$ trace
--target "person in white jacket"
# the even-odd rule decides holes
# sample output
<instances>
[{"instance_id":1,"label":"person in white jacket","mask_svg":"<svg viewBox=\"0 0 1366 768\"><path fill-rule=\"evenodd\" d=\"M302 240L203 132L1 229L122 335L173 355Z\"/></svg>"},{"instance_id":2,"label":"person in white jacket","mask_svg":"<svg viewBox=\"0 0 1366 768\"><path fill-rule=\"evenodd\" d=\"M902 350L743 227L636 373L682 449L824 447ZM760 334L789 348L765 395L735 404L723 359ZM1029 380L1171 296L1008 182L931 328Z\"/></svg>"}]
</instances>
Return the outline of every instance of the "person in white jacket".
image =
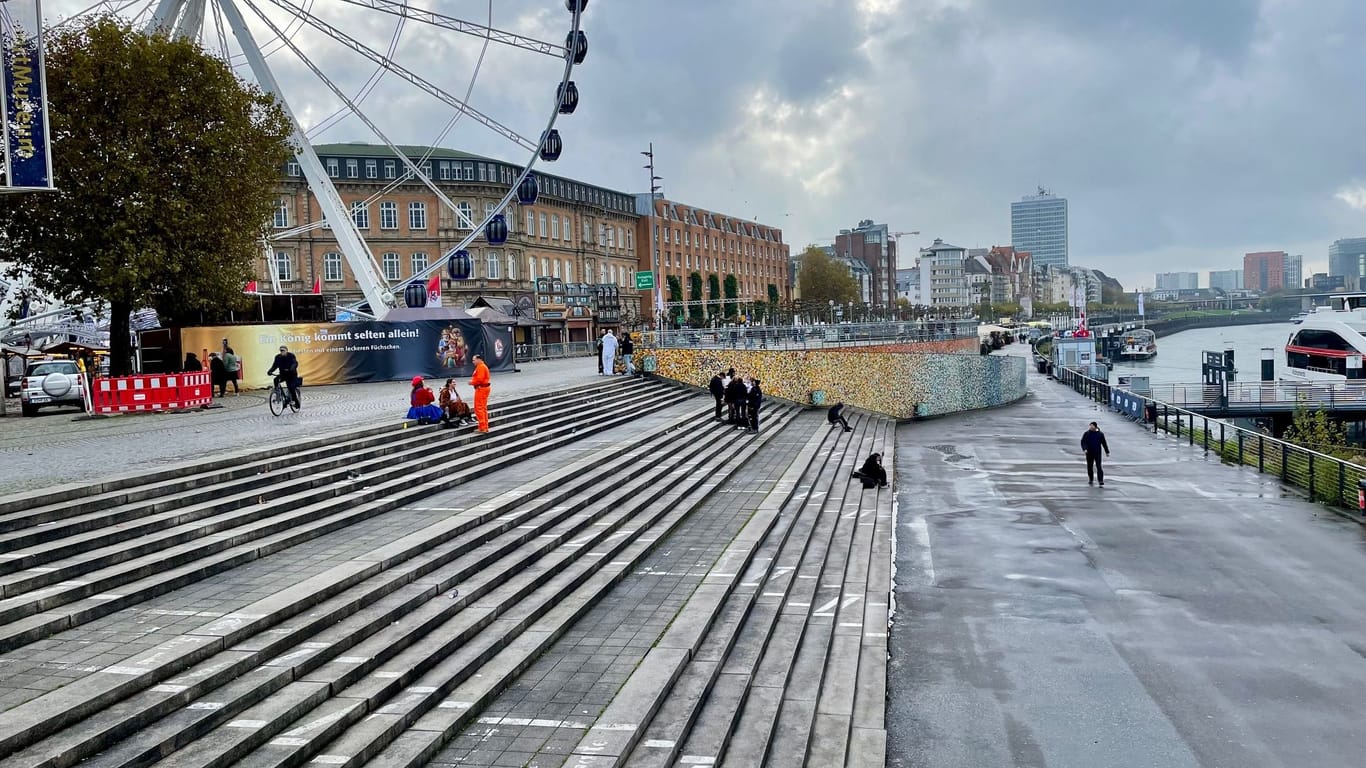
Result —
<instances>
[{"instance_id":1,"label":"person in white jacket","mask_svg":"<svg viewBox=\"0 0 1366 768\"><path fill-rule=\"evenodd\" d=\"M613 375L615 359L618 343L617 338L609 328L604 334L601 340L602 346L602 375Z\"/></svg>"}]
</instances>

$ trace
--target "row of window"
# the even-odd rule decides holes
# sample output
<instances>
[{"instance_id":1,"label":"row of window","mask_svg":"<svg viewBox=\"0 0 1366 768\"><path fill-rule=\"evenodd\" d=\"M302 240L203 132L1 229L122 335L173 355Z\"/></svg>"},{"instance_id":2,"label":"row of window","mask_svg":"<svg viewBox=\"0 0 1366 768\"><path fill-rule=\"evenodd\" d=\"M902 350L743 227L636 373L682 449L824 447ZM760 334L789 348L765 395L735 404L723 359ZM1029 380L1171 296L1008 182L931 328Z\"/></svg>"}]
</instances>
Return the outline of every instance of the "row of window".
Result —
<instances>
[{"instance_id":1,"label":"row of window","mask_svg":"<svg viewBox=\"0 0 1366 768\"><path fill-rule=\"evenodd\" d=\"M756 247L754 243L744 242L739 243L709 234L698 233L674 228L665 228L663 232L662 244L667 245L672 240L672 244L711 250L717 250L724 253L736 253L749 256L757 255L768 258L774 257L777 253L776 249L768 247ZM660 228L657 224L654 228L654 237L658 242L661 235Z\"/></svg>"},{"instance_id":2,"label":"row of window","mask_svg":"<svg viewBox=\"0 0 1366 768\"><path fill-rule=\"evenodd\" d=\"M737 263L710 257L696 256L689 254L674 254L670 252L663 253L664 267L678 266L687 269L694 269L713 271L734 271L739 274L766 277L781 277L782 273L778 266L770 264L761 264L756 267L748 263Z\"/></svg>"},{"instance_id":3,"label":"row of window","mask_svg":"<svg viewBox=\"0 0 1366 768\"><path fill-rule=\"evenodd\" d=\"M518 169L495 163L472 161L424 160L418 166L423 175L443 181L473 181L511 185L520 173ZM631 196L619 194L551 177L539 177L542 193L558 198L591 204L614 210L634 213L634 200ZM401 163L396 159L329 158L323 160L327 175L332 178L393 180L399 178ZM299 177L303 174L297 161L290 161L285 169L289 177ZM413 178L405 164L402 170L403 178Z\"/></svg>"},{"instance_id":4,"label":"row of window","mask_svg":"<svg viewBox=\"0 0 1366 768\"><path fill-rule=\"evenodd\" d=\"M471 277L495 280L502 279L505 264L507 280L518 280L520 258L512 253L507 254L505 262L501 250L488 250L481 261L477 252L472 252L473 269ZM572 261L527 256L527 278L534 281L538 275L573 281L575 270ZM599 264L599 282L631 287L635 274L624 266L615 264ZM322 256L322 279L327 282L341 282L344 278L342 254L329 251ZM402 256L395 252L388 252L381 255L379 262L383 277L392 282L402 279L401 268ZM283 281L295 280L296 271L293 254L287 251L276 251L275 266L278 278ZM419 274L430 266L428 253L411 253L409 275Z\"/></svg>"}]
</instances>

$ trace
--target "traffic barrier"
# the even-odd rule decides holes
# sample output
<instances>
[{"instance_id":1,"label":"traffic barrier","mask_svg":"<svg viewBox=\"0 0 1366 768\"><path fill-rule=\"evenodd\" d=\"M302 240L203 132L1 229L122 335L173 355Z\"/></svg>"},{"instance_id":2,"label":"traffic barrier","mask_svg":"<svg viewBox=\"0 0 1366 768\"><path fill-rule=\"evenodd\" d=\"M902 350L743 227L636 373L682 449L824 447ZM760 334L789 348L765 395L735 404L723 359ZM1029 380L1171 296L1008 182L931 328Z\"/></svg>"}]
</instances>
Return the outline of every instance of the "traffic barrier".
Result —
<instances>
[{"instance_id":1,"label":"traffic barrier","mask_svg":"<svg viewBox=\"0 0 1366 768\"><path fill-rule=\"evenodd\" d=\"M211 373L207 372L190 372L178 374L139 375L96 379L93 389L93 404L96 414L106 414L174 410L198 407L209 404L212 399Z\"/></svg>"}]
</instances>

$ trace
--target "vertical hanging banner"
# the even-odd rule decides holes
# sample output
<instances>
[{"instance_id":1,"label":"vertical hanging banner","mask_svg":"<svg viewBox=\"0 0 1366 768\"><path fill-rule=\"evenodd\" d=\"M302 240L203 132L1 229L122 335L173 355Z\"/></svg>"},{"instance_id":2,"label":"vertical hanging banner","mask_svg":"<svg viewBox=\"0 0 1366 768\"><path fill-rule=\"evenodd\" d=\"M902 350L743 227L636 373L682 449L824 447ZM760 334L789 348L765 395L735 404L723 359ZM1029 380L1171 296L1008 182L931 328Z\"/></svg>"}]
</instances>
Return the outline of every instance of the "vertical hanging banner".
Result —
<instances>
[{"instance_id":1,"label":"vertical hanging banner","mask_svg":"<svg viewBox=\"0 0 1366 768\"><path fill-rule=\"evenodd\" d=\"M53 188L52 160L49 134L42 37L41 0L0 0L0 112L4 118L3 131L4 171L1 191L48 190Z\"/></svg>"}]
</instances>

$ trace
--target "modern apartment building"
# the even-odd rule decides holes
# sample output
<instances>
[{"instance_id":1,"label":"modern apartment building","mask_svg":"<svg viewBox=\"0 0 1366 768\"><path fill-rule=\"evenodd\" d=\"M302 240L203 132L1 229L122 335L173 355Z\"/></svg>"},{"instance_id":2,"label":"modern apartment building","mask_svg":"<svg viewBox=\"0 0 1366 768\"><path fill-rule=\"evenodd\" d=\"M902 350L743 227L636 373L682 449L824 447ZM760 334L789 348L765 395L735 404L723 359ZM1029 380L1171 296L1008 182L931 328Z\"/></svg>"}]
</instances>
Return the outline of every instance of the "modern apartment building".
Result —
<instances>
[{"instance_id":1,"label":"modern apartment building","mask_svg":"<svg viewBox=\"0 0 1366 768\"><path fill-rule=\"evenodd\" d=\"M453 212L423 183L409 177L403 164L383 145L348 143L314 146L317 153L370 250L377 269L389 283L401 282L437 263L477 225L507 193L521 169L514 164L449 149L414 146L399 147L457 206ZM534 304L541 319L558 321L549 305L537 304L537 277L548 277L569 284L612 284L634 296L635 242L638 217L633 195L538 172L540 194L532 206L511 205L505 211L510 236L504 246L491 246L481 237L468 247L473 263L471 279L455 282L443 278L443 303L448 306L468 305L481 296L505 297L526 308ZM261 257L260 280L268 286L272 269L283 292L304 292L320 281L323 292L336 294L339 302L363 301L351 270L295 161L283 169L273 227L281 235L272 239L272 258ZM590 311L572 322L557 322L545 341L588 340L592 318Z\"/></svg>"},{"instance_id":2,"label":"modern apartment building","mask_svg":"<svg viewBox=\"0 0 1366 768\"><path fill-rule=\"evenodd\" d=\"M1229 270L1213 270L1208 273L1209 288L1226 291L1242 290L1244 286L1243 269L1231 269Z\"/></svg>"},{"instance_id":3,"label":"modern apartment building","mask_svg":"<svg viewBox=\"0 0 1366 768\"><path fill-rule=\"evenodd\" d=\"M1155 290L1193 290L1199 288L1199 272L1168 272L1166 273L1156 273L1155 278Z\"/></svg>"},{"instance_id":4,"label":"modern apartment building","mask_svg":"<svg viewBox=\"0 0 1366 768\"><path fill-rule=\"evenodd\" d=\"M1067 266L1069 262L1068 241L1068 201L1039 187L1038 193L1011 204L1011 243L1015 249L1032 253L1034 266Z\"/></svg>"},{"instance_id":5,"label":"modern apartment building","mask_svg":"<svg viewBox=\"0 0 1366 768\"><path fill-rule=\"evenodd\" d=\"M936 238L931 246L920 251L921 303L932 308L947 307L966 307L972 303L965 270L966 249L946 243Z\"/></svg>"},{"instance_id":6,"label":"modern apartment building","mask_svg":"<svg viewBox=\"0 0 1366 768\"><path fill-rule=\"evenodd\" d=\"M641 243L654 243L656 277L666 303L674 300L691 301L691 277L695 273L703 280L703 301L711 302L710 289L713 277L721 286L721 302L742 305L791 299L789 246L784 241L781 229L730 215L722 214L657 196L637 195L636 201L640 214L637 237ZM647 272L652 268L649 252L642 254L640 269ZM735 285L734 300L726 298L725 286L732 277ZM648 311L654 295L647 291L642 298ZM670 317L677 317L679 309L670 309Z\"/></svg>"},{"instance_id":7,"label":"modern apartment building","mask_svg":"<svg viewBox=\"0 0 1366 768\"><path fill-rule=\"evenodd\" d=\"M870 220L861 220L855 228L841 230L835 239L834 248L837 256L861 260L868 266L872 278L871 295L864 300L875 305L892 306L896 298L896 276L897 264L896 243L886 224L877 224Z\"/></svg>"},{"instance_id":8,"label":"modern apartment building","mask_svg":"<svg viewBox=\"0 0 1366 768\"><path fill-rule=\"evenodd\" d=\"M1253 252L1245 254L1243 272L1245 289L1263 292L1279 290L1285 287L1286 265L1286 254L1283 250L1269 252Z\"/></svg>"},{"instance_id":9,"label":"modern apartment building","mask_svg":"<svg viewBox=\"0 0 1366 768\"><path fill-rule=\"evenodd\" d=\"M1297 288L1303 285L1304 280L1303 271L1303 255L1291 255L1287 254L1284 260L1282 285L1287 288Z\"/></svg>"},{"instance_id":10,"label":"modern apartment building","mask_svg":"<svg viewBox=\"0 0 1366 768\"><path fill-rule=\"evenodd\" d=\"M1349 284L1356 284L1362 276L1366 276L1366 237L1338 239L1330 245L1328 253L1328 274L1334 276L1344 276Z\"/></svg>"}]
</instances>

